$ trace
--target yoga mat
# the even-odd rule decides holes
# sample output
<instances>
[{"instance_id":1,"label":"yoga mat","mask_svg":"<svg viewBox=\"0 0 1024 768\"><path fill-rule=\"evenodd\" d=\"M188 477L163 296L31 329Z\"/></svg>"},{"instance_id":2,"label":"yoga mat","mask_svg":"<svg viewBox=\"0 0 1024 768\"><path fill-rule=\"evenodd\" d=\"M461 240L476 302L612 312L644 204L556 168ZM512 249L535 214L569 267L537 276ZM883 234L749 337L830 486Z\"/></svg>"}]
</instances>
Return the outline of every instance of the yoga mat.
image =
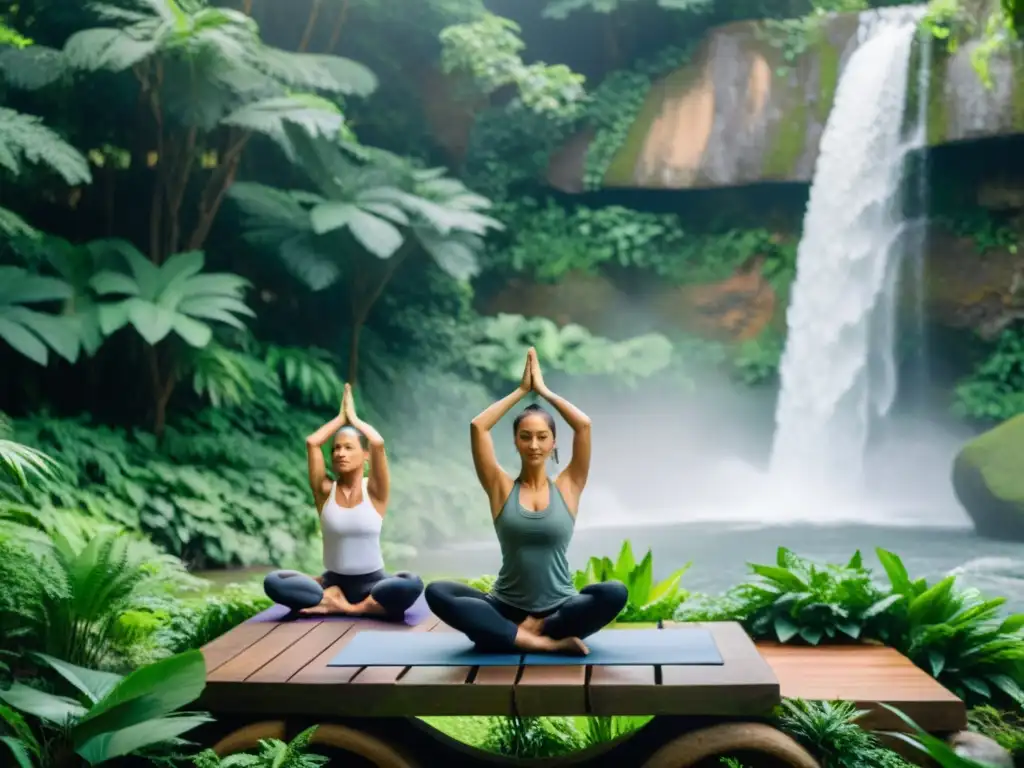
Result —
<instances>
[{"instance_id":1,"label":"yoga mat","mask_svg":"<svg viewBox=\"0 0 1024 768\"><path fill-rule=\"evenodd\" d=\"M304 616L292 611L285 606L275 604L247 620L253 623L296 621L327 621L343 619L347 620L372 619L380 621L381 617L354 617L336 614ZM417 626L431 614L422 595L406 612L403 623L409 626Z\"/></svg>"},{"instance_id":2,"label":"yoga mat","mask_svg":"<svg viewBox=\"0 0 1024 768\"><path fill-rule=\"evenodd\" d=\"M591 652L585 657L568 657L561 655L542 653L529 653L524 656L524 665L586 665L605 666L628 665L722 665L724 662L711 633L705 629L623 629L619 630L603 630L583 640Z\"/></svg>"},{"instance_id":3,"label":"yoga mat","mask_svg":"<svg viewBox=\"0 0 1024 768\"><path fill-rule=\"evenodd\" d=\"M471 642L463 634L452 632L429 633L419 632L394 632L365 630L360 632L329 662L328 666L350 667L377 666L518 666L522 654L490 654L477 651Z\"/></svg>"},{"instance_id":4,"label":"yoga mat","mask_svg":"<svg viewBox=\"0 0 1024 768\"><path fill-rule=\"evenodd\" d=\"M523 657L524 665L720 665L723 661L712 636L706 629L668 630L646 629L642 630L605 630L585 640L592 653L584 657L555 654L528 654L524 657L517 653L495 654L478 652L468 639L457 633L415 633L368 631L360 632L329 662L327 666L516 666Z\"/></svg>"}]
</instances>

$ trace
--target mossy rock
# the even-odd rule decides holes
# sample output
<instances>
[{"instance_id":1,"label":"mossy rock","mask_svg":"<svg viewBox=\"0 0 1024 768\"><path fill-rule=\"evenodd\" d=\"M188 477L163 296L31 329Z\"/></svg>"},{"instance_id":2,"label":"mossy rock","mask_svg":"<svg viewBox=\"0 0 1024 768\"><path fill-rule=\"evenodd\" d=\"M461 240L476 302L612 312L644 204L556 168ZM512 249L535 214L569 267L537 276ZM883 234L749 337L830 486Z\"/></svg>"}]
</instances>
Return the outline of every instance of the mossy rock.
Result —
<instances>
[{"instance_id":1,"label":"mossy rock","mask_svg":"<svg viewBox=\"0 0 1024 768\"><path fill-rule=\"evenodd\" d=\"M1005 540L1024 541L1024 474L1021 470L1021 462L1024 457L1024 415L1019 415L968 442L960 451L954 460L952 480L956 496L974 522L976 530L980 535Z\"/></svg>"}]
</instances>

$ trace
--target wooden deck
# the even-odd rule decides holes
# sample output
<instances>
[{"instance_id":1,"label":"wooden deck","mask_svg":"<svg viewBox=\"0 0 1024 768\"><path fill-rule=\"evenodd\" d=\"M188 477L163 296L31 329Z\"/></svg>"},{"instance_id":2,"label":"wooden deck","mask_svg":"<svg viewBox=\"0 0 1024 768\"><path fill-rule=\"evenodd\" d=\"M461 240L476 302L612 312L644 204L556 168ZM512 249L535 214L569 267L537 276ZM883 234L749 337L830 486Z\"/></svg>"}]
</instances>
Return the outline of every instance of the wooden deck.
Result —
<instances>
[{"instance_id":1,"label":"wooden deck","mask_svg":"<svg viewBox=\"0 0 1024 768\"><path fill-rule=\"evenodd\" d=\"M770 645L756 646L737 623L668 626L664 631L681 631L698 625L712 631L725 663L719 666L406 667L327 667L328 663L360 630L411 631L452 631L432 617L414 627L364 620L331 619L322 621L244 623L203 648L208 670L207 688L198 706L218 714L288 717L386 717L424 715L653 715L754 717L766 715L782 698L853 700L871 712L864 724L874 727L893 727L893 718L876 704L881 701L899 707L931 732L960 730L967 723L964 703L898 653L888 648L864 645L821 648Z\"/></svg>"}]
</instances>

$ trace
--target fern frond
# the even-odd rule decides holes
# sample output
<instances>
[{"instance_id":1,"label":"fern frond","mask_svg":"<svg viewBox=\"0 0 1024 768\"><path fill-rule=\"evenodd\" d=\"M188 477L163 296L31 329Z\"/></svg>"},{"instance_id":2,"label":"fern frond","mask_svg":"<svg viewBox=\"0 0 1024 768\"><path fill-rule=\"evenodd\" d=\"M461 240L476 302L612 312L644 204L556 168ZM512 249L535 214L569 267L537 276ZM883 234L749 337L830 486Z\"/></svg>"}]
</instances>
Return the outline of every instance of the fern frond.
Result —
<instances>
[{"instance_id":1,"label":"fern frond","mask_svg":"<svg viewBox=\"0 0 1024 768\"><path fill-rule=\"evenodd\" d=\"M24 164L44 165L57 173L70 185L91 183L91 175L86 158L57 134L43 124L40 118L0 107L0 165L17 176L22 173Z\"/></svg>"},{"instance_id":2,"label":"fern frond","mask_svg":"<svg viewBox=\"0 0 1024 768\"><path fill-rule=\"evenodd\" d=\"M40 45L30 45L24 48L14 47L6 47L0 50L0 74L8 84L13 87L28 90L35 90L48 86L62 77L66 71L65 62L60 51Z\"/></svg>"}]
</instances>

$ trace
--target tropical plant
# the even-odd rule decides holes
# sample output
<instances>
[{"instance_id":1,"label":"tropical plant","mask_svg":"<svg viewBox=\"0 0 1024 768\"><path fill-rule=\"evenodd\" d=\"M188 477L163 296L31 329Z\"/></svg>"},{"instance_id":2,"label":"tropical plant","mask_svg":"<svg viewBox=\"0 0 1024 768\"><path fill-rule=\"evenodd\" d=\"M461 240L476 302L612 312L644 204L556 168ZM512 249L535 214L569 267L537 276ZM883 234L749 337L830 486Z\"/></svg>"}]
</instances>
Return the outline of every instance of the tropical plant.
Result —
<instances>
[{"instance_id":1,"label":"tropical plant","mask_svg":"<svg viewBox=\"0 0 1024 768\"><path fill-rule=\"evenodd\" d=\"M896 753L882 745L875 735L862 729L857 721L867 713L856 709L855 703L844 701L833 702L822 701L784 700L777 713L778 727L804 746L827 768L911 768L911 764L907 762Z\"/></svg>"},{"instance_id":2,"label":"tropical plant","mask_svg":"<svg viewBox=\"0 0 1024 768\"><path fill-rule=\"evenodd\" d=\"M190 651L139 669L126 676L84 668L41 654L35 657L76 690L74 698L53 694L19 683L0 691L0 699L19 713L30 715L63 732L75 753L89 765L95 765L157 745L178 742L181 735L211 720L208 715L176 712L181 708L195 701L205 688L205 663L201 652Z\"/></svg>"},{"instance_id":3,"label":"tropical plant","mask_svg":"<svg viewBox=\"0 0 1024 768\"><path fill-rule=\"evenodd\" d=\"M577 750L580 746L580 736L572 722L565 718L550 718L513 716L490 718L490 725L481 747L509 758L534 759L564 755Z\"/></svg>"},{"instance_id":4,"label":"tropical plant","mask_svg":"<svg viewBox=\"0 0 1024 768\"><path fill-rule=\"evenodd\" d=\"M8 108L0 107L0 166L16 177L23 173L27 165L44 166L59 176L70 186L91 183L91 174L85 157L50 128L38 117L24 114Z\"/></svg>"},{"instance_id":5,"label":"tropical plant","mask_svg":"<svg viewBox=\"0 0 1024 768\"><path fill-rule=\"evenodd\" d=\"M89 283L100 296L121 298L100 305L98 318L101 331L108 336L128 325L145 341L154 410L153 432L161 436L165 426L167 406L181 375L180 366L157 345L173 333L191 347L201 350L211 342L213 335L212 321L245 330L239 316L254 316L243 300L247 281L234 274L203 273L204 254L197 251L172 255L161 266L149 261L128 242L117 240L102 240L89 244L93 249L119 255L127 269L105 270L95 274Z\"/></svg>"},{"instance_id":6,"label":"tropical plant","mask_svg":"<svg viewBox=\"0 0 1024 768\"><path fill-rule=\"evenodd\" d=\"M281 389L279 380L274 371L262 360L241 350L232 349L214 342L193 352L188 364L192 372L192 386L196 394L207 399L215 407L239 407L258 400L265 406L281 403Z\"/></svg>"},{"instance_id":7,"label":"tropical plant","mask_svg":"<svg viewBox=\"0 0 1024 768\"><path fill-rule=\"evenodd\" d=\"M336 361L330 353L321 349L267 345L264 352L264 361L278 376L284 391L291 393L302 403L315 406L332 406L338 402L338 393L343 390L343 383L337 373Z\"/></svg>"},{"instance_id":8,"label":"tropical plant","mask_svg":"<svg viewBox=\"0 0 1024 768\"><path fill-rule=\"evenodd\" d=\"M260 750L259 754L241 753L221 758L212 750L205 750L193 759L194 768L318 768L329 763L329 758L305 752L314 737L317 726L313 726L299 733L289 744L276 738L259 740Z\"/></svg>"},{"instance_id":9,"label":"tropical plant","mask_svg":"<svg viewBox=\"0 0 1024 768\"><path fill-rule=\"evenodd\" d=\"M104 26L81 30L68 39L62 52L70 68L86 71L131 71L140 85L142 99L154 124L157 180L151 200L149 257L157 265L178 251L201 249L226 193L236 175L242 153L254 133L264 134L292 153L282 126L288 122L316 135L338 137L344 120L335 104L304 92L320 92L335 95L367 95L377 86L373 74L360 64L340 57L288 52L263 44L255 21L241 11L211 5L204 0L123 0L90 6ZM192 174L202 157L213 150L218 162L205 181L189 233L184 235L182 211Z\"/></svg>"},{"instance_id":10,"label":"tropical plant","mask_svg":"<svg viewBox=\"0 0 1024 768\"><path fill-rule=\"evenodd\" d=\"M318 192L282 191L256 184L238 183L230 192L242 211L249 241L273 249L293 273L314 290L321 290L347 277L351 316L351 330L347 381L357 381L360 334L370 311L403 261L419 249L425 250L444 271L457 280L466 280L478 271L476 257L486 233L503 225L482 213L491 203L468 190L459 180L445 176L443 169L418 169L398 157L379 150L365 150L355 157L336 144L313 138L290 126L285 127L296 153ZM375 257L351 264L357 254Z\"/></svg>"},{"instance_id":11,"label":"tropical plant","mask_svg":"<svg viewBox=\"0 0 1024 768\"><path fill-rule=\"evenodd\" d=\"M35 734L22 715L16 711L4 705L0 705L0 733L8 732L0 736L0 753L4 752L5 745L18 768L37 768L42 763L44 749Z\"/></svg>"},{"instance_id":12,"label":"tropical plant","mask_svg":"<svg viewBox=\"0 0 1024 768\"><path fill-rule=\"evenodd\" d=\"M856 552L846 566L819 565L798 556L785 547L779 547L775 565L749 564L755 579L729 590L720 603L734 620L740 620L751 635L758 639L772 639L785 643L798 638L812 645L828 640L857 639L871 634L872 626L901 599L896 595L887 595L873 583L871 572L864 567L860 552ZM704 605L684 606L678 619L699 620L705 610Z\"/></svg>"},{"instance_id":13,"label":"tropical plant","mask_svg":"<svg viewBox=\"0 0 1024 768\"><path fill-rule=\"evenodd\" d=\"M579 590L589 584L611 581L619 581L627 587L629 597L626 605L619 617L620 621L646 622L671 618L675 611L687 594L680 586L681 579L689 564L677 570L658 583L653 582L653 556L650 548L639 564L635 561L630 541L626 540L622 544L617 560L613 563L608 557L591 557L584 568L574 573L574 586Z\"/></svg>"},{"instance_id":14,"label":"tropical plant","mask_svg":"<svg viewBox=\"0 0 1024 768\"><path fill-rule=\"evenodd\" d=\"M481 373L497 377L501 382L516 381L521 377L521 363L526 350L532 346L551 369L577 376L590 375L614 377L628 385L666 370L672 361L673 349L671 342L661 334L653 333L620 341L594 336L582 326L570 323L561 327L551 320L543 317L527 317L502 313L492 317L482 318L476 324L472 347L466 361L470 367Z\"/></svg>"},{"instance_id":15,"label":"tropical plant","mask_svg":"<svg viewBox=\"0 0 1024 768\"><path fill-rule=\"evenodd\" d=\"M9 439L10 423L6 417L0 412L0 472L22 489L26 487L30 478L35 477L54 479L59 471L59 465L51 458L43 452ZM0 499L4 495L4 483L0 480Z\"/></svg>"},{"instance_id":16,"label":"tropical plant","mask_svg":"<svg viewBox=\"0 0 1024 768\"><path fill-rule=\"evenodd\" d=\"M969 704L986 704L1004 697L1019 706L1024 705L1024 614L1000 615L1005 598L985 599L977 589L960 587L956 576L949 576L930 586L924 578L912 580L900 558L891 552L879 549L877 554L890 581L893 596L898 598L880 626L878 636L900 651Z\"/></svg>"},{"instance_id":17,"label":"tropical plant","mask_svg":"<svg viewBox=\"0 0 1024 768\"><path fill-rule=\"evenodd\" d=\"M240 585L233 585L213 594L203 594L188 601L176 601L171 612L163 620L153 639L156 646L172 653L179 653L187 650L198 649L272 605L260 588L247 588Z\"/></svg>"},{"instance_id":18,"label":"tropical plant","mask_svg":"<svg viewBox=\"0 0 1024 768\"><path fill-rule=\"evenodd\" d=\"M5 525L9 531L19 531L18 539L37 553L36 572L41 577L32 581L32 594L26 595L18 647L41 651L67 662L97 668L121 660L126 650L119 625L120 617L130 609L143 605L153 596L164 594L171 588L177 574L185 576L182 565L174 559L157 553L147 541L142 547L127 533L106 525L75 525L73 516L63 515L57 523L42 530L19 523Z\"/></svg>"},{"instance_id":19,"label":"tropical plant","mask_svg":"<svg viewBox=\"0 0 1024 768\"><path fill-rule=\"evenodd\" d=\"M924 730L905 714L893 706L883 703L880 705L888 710L909 727L910 731L886 732L889 737L900 740L922 753L922 757L926 756L943 768L992 768L986 763L981 763L960 755L948 744Z\"/></svg>"},{"instance_id":20,"label":"tropical plant","mask_svg":"<svg viewBox=\"0 0 1024 768\"><path fill-rule=\"evenodd\" d=\"M55 278L33 274L23 268L11 266L0 266L0 338L22 355L42 366L48 365L50 350L69 362L74 362L78 356L80 345L79 327L73 318L29 309L27 305L49 302L64 302L72 296L69 284Z\"/></svg>"}]
</instances>

